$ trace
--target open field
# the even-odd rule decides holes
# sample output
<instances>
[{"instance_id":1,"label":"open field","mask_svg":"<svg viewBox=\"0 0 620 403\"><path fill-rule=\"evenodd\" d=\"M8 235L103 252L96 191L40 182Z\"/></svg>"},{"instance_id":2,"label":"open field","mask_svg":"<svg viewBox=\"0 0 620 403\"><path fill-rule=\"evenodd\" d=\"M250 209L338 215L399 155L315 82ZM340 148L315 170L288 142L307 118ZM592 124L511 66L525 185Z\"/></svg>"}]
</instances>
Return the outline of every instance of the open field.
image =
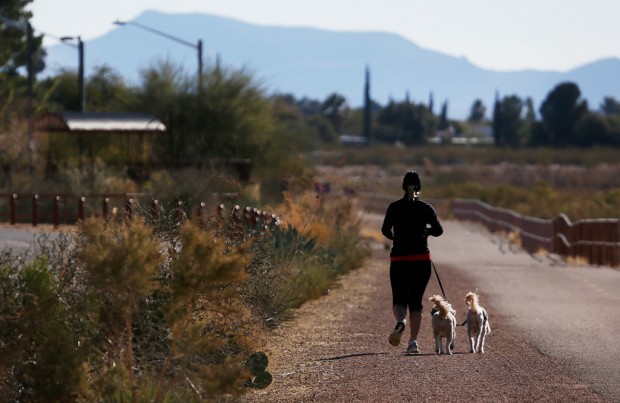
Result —
<instances>
[{"instance_id":1,"label":"open field","mask_svg":"<svg viewBox=\"0 0 620 403\"><path fill-rule=\"evenodd\" d=\"M511 209L523 214L544 218L552 218L563 212L573 220L584 218L614 218L620 210L620 150L506 150L485 148L428 147L408 150L378 147L372 154L370 149L345 149L314 154L311 159L316 171L316 181L330 182L332 189L352 188L359 192L401 195L400 183L405 172L409 170L417 170L422 178L422 198L439 199L466 198L479 199L493 205Z\"/></svg>"}]
</instances>

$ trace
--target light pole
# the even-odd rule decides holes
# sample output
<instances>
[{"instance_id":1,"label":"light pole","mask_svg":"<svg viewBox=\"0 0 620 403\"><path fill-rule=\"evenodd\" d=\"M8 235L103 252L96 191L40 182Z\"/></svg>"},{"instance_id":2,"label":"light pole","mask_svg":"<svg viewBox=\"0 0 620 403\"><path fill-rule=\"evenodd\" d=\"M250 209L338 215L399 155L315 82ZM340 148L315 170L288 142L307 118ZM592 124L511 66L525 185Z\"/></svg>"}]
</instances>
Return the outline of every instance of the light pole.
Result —
<instances>
[{"instance_id":1,"label":"light pole","mask_svg":"<svg viewBox=\"0 0 620 403\"><path fill-rule=\"evenodd\" d=\"M133 21L123 21L117 20L112 23L120 26L128 25L132 25L153 33L164 37L186 46L188 46L197 50L198 64L198 71L197 75L198 81L198 90L200 91L202 88L202 81L203 59L202 55L203 51L203 47L202 40L198 39L197 43L195 44L182 39L176 37L169 34L144 25Z\"/></svg>"},{"instance_id":2,"label":"light pole","mask_svg":"<svg viewBox=\"0 0 620 403\"><path fill-rule=\"evenodd\" d=\"M84 46L80 36L75 37L69 36L64 36L59 39L68 46L77 47L78 51L78 86L79 104L80 112L85 112L85 101L84 78ZM74 40L78 41L77 42L77 46L68 42Z\"/></svg>"}]
</instances>

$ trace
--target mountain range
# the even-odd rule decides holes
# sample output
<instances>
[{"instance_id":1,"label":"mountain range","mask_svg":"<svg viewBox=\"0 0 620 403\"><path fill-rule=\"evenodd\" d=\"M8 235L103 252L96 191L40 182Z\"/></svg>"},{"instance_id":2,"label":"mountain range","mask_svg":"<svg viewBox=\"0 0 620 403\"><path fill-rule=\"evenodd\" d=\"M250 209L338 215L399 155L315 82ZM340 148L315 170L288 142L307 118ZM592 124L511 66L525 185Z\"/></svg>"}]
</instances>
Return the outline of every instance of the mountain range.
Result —
<instances>
[{"instance_id":1,"label":"mountain range","mask_svg":"<svg viewBox=\"0 0 620 403\"><path fill-rule=\"evenodd\" d=\"M447 101L449 117L459 119L467 117L475 99L482 100L490 117L495 98L513 95L532 98L536 109L557 84L567 81L576 82L592 110L598 110L604 97L620 98L620 58L601 59L566 72L530 70L501 72L480 68L465 59L451 56L423 48L397 34L382 32L341 32L302 27L285 27L254 25L223 17L206 14L174 14L148 11L122 26L118 26L104 35L84 43L85 70L87 77L95 66L108 65L132 85L140 83L140 71L161 60L169 60L182 65L186 73L194 75L197 70L197 42L202 39L204 65L220 62L223 67L242 68L251 73L267 93L291 93L297 98L323 99L335 92L344 95L351 106L358 107L363 103L366 68L370 74L370 91L372 99L384 106L390 99L398 101L408 98L415 103L427 103L432 95L436 114L440 105ZM55 74L59 68L77 69L78 58L77 51L63 44L47 47L47 74ZM147 27L183 40L185 45L142 28Z\"/></svg>"}]
</instances>

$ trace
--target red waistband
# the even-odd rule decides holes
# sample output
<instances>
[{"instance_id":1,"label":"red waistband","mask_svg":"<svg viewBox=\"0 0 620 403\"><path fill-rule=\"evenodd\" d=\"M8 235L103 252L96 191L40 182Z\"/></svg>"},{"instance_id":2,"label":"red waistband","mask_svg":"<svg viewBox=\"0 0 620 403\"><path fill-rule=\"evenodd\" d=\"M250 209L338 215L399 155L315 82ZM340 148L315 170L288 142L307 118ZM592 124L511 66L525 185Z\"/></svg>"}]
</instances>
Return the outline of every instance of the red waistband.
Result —
<instances>
[{"instance_id":1,"label":"red waistband","mask_svg":"<svg viewBox=\"0 0 620 403\"><path fill-rule=\"evenodd\" d=\"M425 254L421 254L402 256L394 256L390 257L390 261L392 262L405 261L429 261L431 260L431 256L430 252Z\"/></svg>"}]
</instances>

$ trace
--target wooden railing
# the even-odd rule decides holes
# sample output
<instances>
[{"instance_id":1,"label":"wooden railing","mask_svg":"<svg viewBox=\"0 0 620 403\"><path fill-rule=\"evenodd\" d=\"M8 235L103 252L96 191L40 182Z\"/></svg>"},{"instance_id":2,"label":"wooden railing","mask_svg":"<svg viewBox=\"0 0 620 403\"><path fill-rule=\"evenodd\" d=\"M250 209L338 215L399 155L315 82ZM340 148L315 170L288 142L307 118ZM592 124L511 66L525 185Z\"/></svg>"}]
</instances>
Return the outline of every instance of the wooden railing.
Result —
<instances>
[{"instance_id":1,"label":"wooden railing","mask_svg":"<svg viewBox=\"0 0 620 403\"><path fill-rule=\"evenodd\" d=\"M96 216L106 218L113 216L117 219L129 219L136 213L149 215L157 220L162 209L160 202L149 194L141 193L101 194L95 194L80 196L69 194L0 194L0 223L7 223L12 225L26 223L35 226L39 224L51 224L55 227L67 224L71 225L87 217ZM204 202L197 203L192 207L186 206L181 200L167 208L180 219L192 219L203 220L210 216L222 218L235 225L241 225L249 228L278 226L280 221L276 215L256 208L248 207L242 208L238 205L232 206L228 212L224 204L209 206ZM226 194L222 196L229 199L231 194Z\"/></svg>"},{"instance_id":2,"label":"wooden railing","mask_svg":"<svg viewBox=\"0 0 620 403\"><path fill-rule=\"evenodd\" d=\"M620 265L620 219L583 219L573 223L563 213L553 220L547 220L521 215L510 210L494 207L476 200L469 200L457 199L452 201L451 208L452 215L457 219L474 221L482 224L492 231L518 232L521 239L521 246L530 253L535 253L542 250L563 256L580 257L586 259L590 264L611 266L615 267Z\"/></svg>"},{"instance_id":3,"label":"wooden railing","mask_svg":"<svg viewBox=\"0 0 620 403\"><path fill-rule=\"evenodd\" d=\"M140 200L150 204L151 199L148 195L137 193L77 195L59 193L49 194L39 193L41 194L10 193L8 194L0 194L0 222L12 224L25 223L30 223L34 226L45 223L57 226L65 224L73 224L79 220L91 216L101 216L105 217L113 213L127 214L131 215L133 206Z\"/></svg>"}]
</instances>

